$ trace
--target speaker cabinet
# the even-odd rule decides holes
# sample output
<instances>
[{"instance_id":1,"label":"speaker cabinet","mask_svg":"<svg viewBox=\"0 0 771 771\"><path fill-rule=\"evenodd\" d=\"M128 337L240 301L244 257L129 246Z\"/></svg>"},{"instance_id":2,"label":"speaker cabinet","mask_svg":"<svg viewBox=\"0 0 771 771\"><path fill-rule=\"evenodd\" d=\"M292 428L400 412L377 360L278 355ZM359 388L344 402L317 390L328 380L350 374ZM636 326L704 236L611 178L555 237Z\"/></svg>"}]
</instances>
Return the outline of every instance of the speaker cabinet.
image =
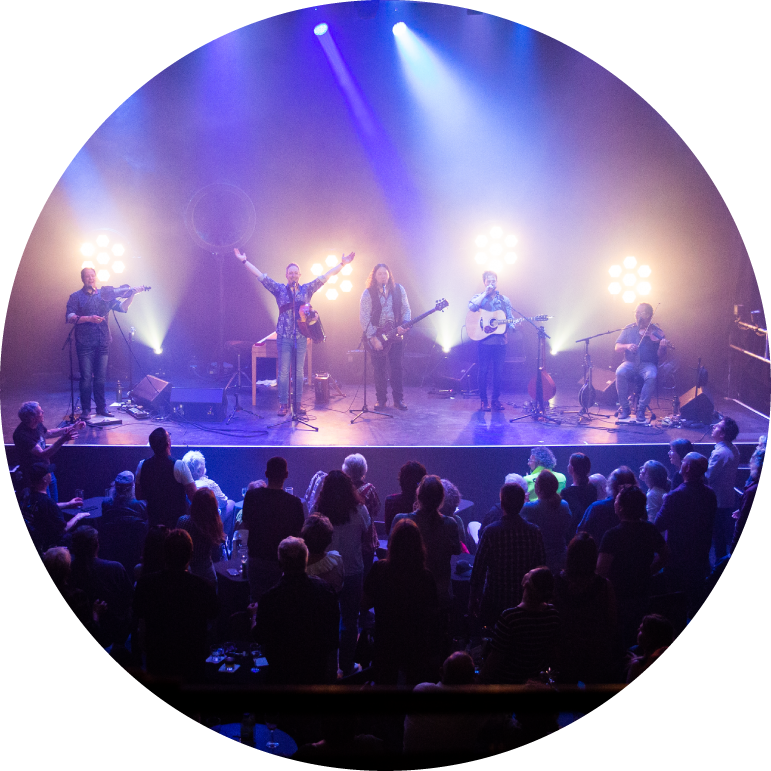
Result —
<instances>
[{"instance_id":1,"label":"speaker cabinet","mask_svg":"<svg viewBox=\"0 0 771 771\"><path fill-rule=\"evenodd\" d=\"M680 416L684 419L704 424L706 425L712 422L715 411L713 402L707 394L703 392L697 393L695 386L680 397Z\"/></svg>"},{"instance_id":2,"label":"speaker cabinet","mask_svg":"<svg viewBox=\"0 0 771 771\"><path fill-rule=\"evenodd\" d=\"M137 403L148 408L158 409L161 404L168 401L169 395L172 389L171 383L151 375L147 375L134 388L131 393L132 399Z\"/></svg>"},{"instance_id":3,"label":"speaker cabinet","mask_svg":"<svg viewBox=\"0 0 771 771\"><path fill-rule=\"evenodd\" d=\"M608 381L600 387L596 388L596 401L598 405L609 407L616 407L618 401L618 397L615 380Z\"/></svg>"},{"instance_id":4,"label":"speaker cabinet","mask_svg":"<svg viewBox=\"0 0 771 771\"><path fill-rule=\"evenodd\" d=\"M185 420L197 422L220 422L224 420L227 406L227 400L225 388L173 388L171 392L171 406L173 414Z\"/></svg>"}]
</instances>

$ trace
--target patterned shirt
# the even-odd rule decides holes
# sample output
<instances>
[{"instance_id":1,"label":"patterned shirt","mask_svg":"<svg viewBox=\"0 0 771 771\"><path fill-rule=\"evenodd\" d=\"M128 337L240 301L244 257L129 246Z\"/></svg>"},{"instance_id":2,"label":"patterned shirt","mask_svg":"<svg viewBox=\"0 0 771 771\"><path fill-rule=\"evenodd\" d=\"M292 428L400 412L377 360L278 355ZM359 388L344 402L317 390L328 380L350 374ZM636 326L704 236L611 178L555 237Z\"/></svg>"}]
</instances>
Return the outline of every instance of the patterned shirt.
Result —
<instances>
[{"instance_id":1,"label":"patterned shirt","mask_svg":"<svg viewBox=\"0 0 771 771\"><path fill-rule=\"evenodd\" d=\"M86 316L100 316L106 320L100 323L84 322L75 326L75 335L76 343L80 345L107 345L111 340L108 321L108 315L111 310L119 312L126 312L122 307L121 301L117 299L108 302L101 297L101 290L96 290L90 293L84 288L70 295L66 308L66 318L73 314L79 317Z\"/></svg>"},{"instance_id":2,"label":"patterned shirt","mask_svg":"<svg viewBox=\"0 0 771 771\"><path fill-rule=\"evenodd\" d=\"M387 297L382 290L378 289L381 308L381 314L377 325L382 328L389 320L397 326L411 319L411 312L405 289L402 285L397 285L401 294L401 319L395 320L393 306L393 292L389 292ZM373 336L376 332L376 328L370 322L372 311L372 300L369 290L365 290L360 301L360 323L368 338Z\"/></svg>"},{"instance_id":3,"label":"patterned shirt","mask_svg":"<svg viewBox=\"0 0 771 771\"><path fill-rule=\"evenodd\" d=\"M276 330L278 338L290 338L293 332L292 313L292 293L287 285L278 283L264 274L262 281L263 286L274 295L279 309L279 313ZM299 309L302 305L310 302L312 295L320 289L325 283L324 277L319 277L313 281L299 286L295 298L295 310L299 322Z\"/></svg>"}]
</instances>

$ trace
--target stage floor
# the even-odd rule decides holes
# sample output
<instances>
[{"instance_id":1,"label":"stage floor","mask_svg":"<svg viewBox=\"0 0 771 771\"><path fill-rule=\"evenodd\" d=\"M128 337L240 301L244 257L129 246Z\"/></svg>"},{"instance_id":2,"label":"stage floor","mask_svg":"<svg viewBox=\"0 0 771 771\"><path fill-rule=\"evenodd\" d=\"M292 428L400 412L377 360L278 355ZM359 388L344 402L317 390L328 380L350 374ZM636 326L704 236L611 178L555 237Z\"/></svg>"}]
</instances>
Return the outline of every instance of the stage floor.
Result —
<instances>
[{"instance_id":1,"label":"stage floor","mask_svg":"<svg viewBox=\"0 0 771 771\"><path fill-rule=\"evenodd\" d=\"M137 420L125 413L114 412L124 423L107 428L89 427L81 432L75 444L94 445L146 445L149 433L160 423L171 432L173 446L435 447L466 446L532 446L541 443L553 446L607 444L664 444L679 436L695 442L710 442L710 429L617 425L610 408L593 408L591 421L583 417L579 423L577 396L564 398L558 393L553 414L561 423L539 422L527 416L511 424L509 419L526 415L524 404L530 400L526 393L507 393L501 398L506 407L504 412L480 413L478 398L435 394L430 388L409 387L404 391L409 410L403 413L389 406L385 411L389 418L368 412L351 424L354 417L348 410L362 407L361 389L355 385L344 385L344 397L331 391L329 404L315 406L313 391L306 387L304 399L308 420L318 431L278 418L276 388L258 387L256 408L251 406L250 388L243 387L239 400L242 407L257 414L240 411L230 421L190 423L173 418ZM51 389L5 387L2 394L2 425L5 444L12 443L12 433L18 424L17 409L24 400L36 399L45 409L45 424L52 429L68 414L69 392ZM732 400L716 397L715 409L735 419L741 430L737 442L752 443L768 431L768 419ZM671 403L663 398L653 410L660 419L671 414ZM374 389L370 386L368 397L369 408L374 409ZM228 393L228 410L233 410L235 395Z\"/></svg>"}]
</instances>

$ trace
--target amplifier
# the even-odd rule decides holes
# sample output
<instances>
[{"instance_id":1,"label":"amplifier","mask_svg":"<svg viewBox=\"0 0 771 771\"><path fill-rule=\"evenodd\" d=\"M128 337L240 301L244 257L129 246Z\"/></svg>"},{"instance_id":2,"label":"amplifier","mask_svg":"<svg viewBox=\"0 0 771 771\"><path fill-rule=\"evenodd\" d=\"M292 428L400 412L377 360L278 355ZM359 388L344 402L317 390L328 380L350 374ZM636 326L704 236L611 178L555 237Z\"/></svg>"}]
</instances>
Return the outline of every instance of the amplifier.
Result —
<instances>
[{"instance_id":1,"label":"amplifier","mask_svg":"<svg viewBox=\"0 0 771 771\"><path fill-rule=\"evenodd\" d=\"M219 422L224 421L227 407L227 400L225 388L184 388L172 387L170 402L173 414L184 420L195 421L202 421Z\"/></svg>"}]
</instances>

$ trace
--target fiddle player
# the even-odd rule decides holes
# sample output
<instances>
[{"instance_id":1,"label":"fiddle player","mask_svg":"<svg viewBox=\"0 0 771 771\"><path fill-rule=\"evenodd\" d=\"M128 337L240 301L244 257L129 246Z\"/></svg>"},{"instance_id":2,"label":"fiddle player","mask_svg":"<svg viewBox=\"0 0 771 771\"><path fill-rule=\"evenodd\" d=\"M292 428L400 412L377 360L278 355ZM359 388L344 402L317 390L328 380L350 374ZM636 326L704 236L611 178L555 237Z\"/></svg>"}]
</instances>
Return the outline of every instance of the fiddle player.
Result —
<instances>
[{"instance_id":1,"label":"fiddle player","mask_svg":"<svg viewBox=\"0 0 771 771\"><path fill-rule=\"evenodd\" d=\"M653 307L647 303L640 303L635 310L635 323L629 325L623 329L615 344L615 351L624 353L625 361L616 369L616 384L620 408L619 421L629 421L631 414L629 399L630 386L638 375L644 379L636 414L636 423L646 423L645 411L655 390L658 367L664 360L669 345L661 328L652 323Z\"/></svg>"},{"instance_id":2,"label":"fiddle player","mask_svg":"<svg viewBox=\"0 0 771 771\"><path fill-rule=\"evenodd\" d=\"M500 400L502 371L505 360L508 330L502 334L491 334L478 342L478 385L481 402L480 411L491 411L487 399L487 387L488 371L492 368L492 411L501 411L505 409ZM470 310L475 312L481 309L485 311L504 311L507 319L511 319L513 315L510 299L497 291L497 273L488 270L483 273L482 278L485 287L484 291L472 297L468 304Z\"/></svg>"},{"instance_id":3,"label":"fiddle player","mask_svg":"<svg viewBox=\"0 0 771 771\"><path fill-rule=\"evenodd\" d=\"M125 299L114 298L109 302L101 297L100 290L96 289L96 271L92 268L81 269L82 289L70 295L66 308L66 322L75 325L76 350L80 372L79 384L81 407L81 419L90 418L92 386L97 415L111 417L112 413L107 410L105 396L105 383L111 337L108 322L108 315L111 310L125 313L133 301L135 290L131 290Z\"/></svg>"}]
</instances>

